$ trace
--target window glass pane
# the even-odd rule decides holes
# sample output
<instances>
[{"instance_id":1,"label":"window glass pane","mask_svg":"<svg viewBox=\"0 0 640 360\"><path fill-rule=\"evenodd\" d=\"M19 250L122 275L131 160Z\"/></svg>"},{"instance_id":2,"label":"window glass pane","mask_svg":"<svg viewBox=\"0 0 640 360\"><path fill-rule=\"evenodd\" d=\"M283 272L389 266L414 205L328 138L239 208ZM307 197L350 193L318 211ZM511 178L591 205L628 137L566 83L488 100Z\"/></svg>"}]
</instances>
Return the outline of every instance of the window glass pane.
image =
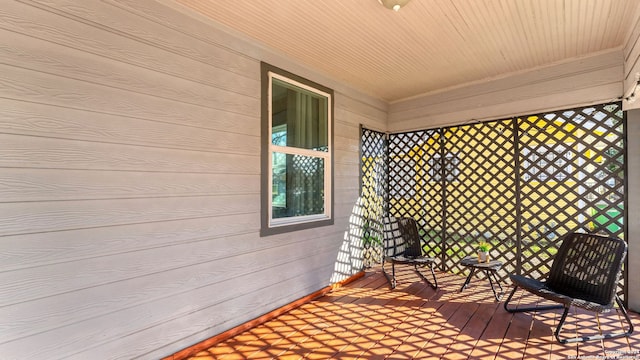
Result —
<instances>
[{"instance_id":1,"label":"window glass pane","mask_svg":"<svg viewBox=\"0 0 640 360\"><path fill-rule=\"evenodd\" d=\"M287 136L286 128L286 124L283 124L278 126L274 126L272 130L272 143L275 145L282 146L286 146Z\"/></svg>"},{"instance_id":2,"label":"window glass pane","mask_svg":"<svg viewBox=\"0 0 640 360\"><path fill-rule=\"evenodd\" d=\"M326 97L284 82L274 78L272 88L272 119L271 123L272 131L272 144L328 152L328 101Z\"/></svg>"},{"instance_id":3,"label":"window glass pane","mask_svg":"<svg viewBox=\"0 0 640 360\"><path fill-rule=\"evenodd\" d=\"M324 214L324 159L320 158L274 152L272 159L273 173L272 192L272 215L273 219L299 216Z\"/></svg>"},{"instance_id":4,"label":"window glass pane","mask_svg":"<svg viewBox=\"0 0 640 360\"><path fill-rule=\"evenodd\" d=\"M285 154L275 152L277 153L273 153L272 162L272 205L274 209L281 209L286 207L286 189L287 191L286 182L286 165L287 159Z\"/></svg>"}]
</instances>

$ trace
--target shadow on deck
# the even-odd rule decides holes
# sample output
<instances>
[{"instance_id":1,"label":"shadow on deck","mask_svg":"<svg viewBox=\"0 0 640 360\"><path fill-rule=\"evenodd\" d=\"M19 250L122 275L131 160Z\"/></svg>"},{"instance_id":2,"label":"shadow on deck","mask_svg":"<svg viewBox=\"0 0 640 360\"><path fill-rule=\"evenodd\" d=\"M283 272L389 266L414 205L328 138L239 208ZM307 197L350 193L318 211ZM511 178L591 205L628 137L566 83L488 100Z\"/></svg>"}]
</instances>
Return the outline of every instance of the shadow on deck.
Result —
<instances>
[{"instance_id":1,"label":"shadow on deck","mask_svg":"<svg viewBox=\"0 0 640 360\"><path fill-rule=\"evenodd\" d=\"M560 315L560 310L535 313L510 314L503 309L502 302L496 302L485 276L475 277L463 292L459 292L465 277L447 273L437 273L440 289L434 290L418 278L409 268L400 266L398 270L398 287L391 291L379 267L367 271L366 275L358 280L194 355L191 360L226 359L328 359L332 358L347 359L440 359L512 359L623 358L640 359L640 335L637 331L629 338L594 341L581 344L563 345L556 342L552 334ZM616 310L600 316L573 308L565 327L568 331L579 327L581 333L604 331L619 328L622 324ZM537 299L524 293L516 293L522 303L532 304ZM640 324L640 315L630 312L634 324Z\"/></svg>"}]
</instances>

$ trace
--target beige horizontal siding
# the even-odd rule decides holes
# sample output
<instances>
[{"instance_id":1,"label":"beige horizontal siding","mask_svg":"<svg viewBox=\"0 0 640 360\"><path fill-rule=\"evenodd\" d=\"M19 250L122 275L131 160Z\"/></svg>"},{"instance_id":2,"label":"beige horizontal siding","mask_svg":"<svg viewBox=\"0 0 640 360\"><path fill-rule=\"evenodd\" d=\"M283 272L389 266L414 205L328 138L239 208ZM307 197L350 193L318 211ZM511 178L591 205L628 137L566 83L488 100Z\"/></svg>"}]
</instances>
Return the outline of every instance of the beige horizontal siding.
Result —
<instances>
[{"instance_id":1,"label":"beige horizontal siding","mask_svg":"<svg viewBox=\"0 0 640 360\"><path fill-rule=\"evenodd\" d=\"M0 319L0 353L3 358L85 359L90 358L157 358L166 356L326 286L334 275L349 223L358 194L359 123L379 129L386 127L386 104L307 69L260 46L223 31L211 23L152 0L112 0L96 2L73 0L6 1L0 9L0 148ZM260 238L260 64L261 59L335 89L335 225ZM351 262L340 267L354 272Z\"/></svg>"},{"instance_id":2,"label":"beige horizontal siding","mask_svg":"<svg viewBox=\"0 0 640 360\"><path fill-rule=\"evenodd\" d=\"M622 51L617 49L590 56L564 61L557 64L503 77L470 84L467 86L444 90L392 104L389 111L389 130L393 132L429 128L478 120L497 119L589 104L608 102L617 99L622 94Z\"/></svg>"}]
</instances>

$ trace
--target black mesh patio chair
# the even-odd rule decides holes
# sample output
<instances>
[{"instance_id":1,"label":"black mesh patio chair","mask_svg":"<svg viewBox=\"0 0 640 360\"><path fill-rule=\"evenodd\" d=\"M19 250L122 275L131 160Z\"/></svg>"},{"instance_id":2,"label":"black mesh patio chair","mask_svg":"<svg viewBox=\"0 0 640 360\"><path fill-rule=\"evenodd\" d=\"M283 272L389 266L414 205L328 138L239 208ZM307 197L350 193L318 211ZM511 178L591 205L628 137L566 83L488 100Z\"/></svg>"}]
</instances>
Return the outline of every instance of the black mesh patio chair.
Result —
<instances>
[{"instance_id":1,"label":"black mesh patio chair","mask_svg":"<svg viewBox=\"0 0 640 360\"><path fill-rule=\"evenodd\" d=\"M415 219L406 217L404 218L386 217L383 222L384 237L383 250L382 270L390 285L391 289L396 288L395 267L396 264L403 264L412 265L415 271L421 279L428 283L432 288L436 289L438 285L436 276L434 270L435 262L435 258L428 257L423 255L421 240ZM425 267L429 268L433 279L433 283L420 271ZM385 269L385 263L391 263L391 275L388 274Z\"/></svg>"},{"instance_id":2,"label":"black mesh patio chair","mask_svg":"<svg viewBox=\"0 0 640 360\"><path fill-rule=\"evenodd\" d=\"M514 274L509 276L515 286L504 304L504 308L510 312L521 312L565 308L554 334L559 343L570 343L629 336L633 331L633 325L621 300L617 293L617 287L621 274L622 266L627 250L627 244L620 239L591 234L577 233L571 233L566 235L555 257L546 281L541 281ZM619 332L582 337L561 338L560 334L571 305L602 314L614 308L614 300L628 324L628 330ZM519 287L531 293L560 304L536 307L509 308L508 304Z\"/></svg>"}]
</instances>

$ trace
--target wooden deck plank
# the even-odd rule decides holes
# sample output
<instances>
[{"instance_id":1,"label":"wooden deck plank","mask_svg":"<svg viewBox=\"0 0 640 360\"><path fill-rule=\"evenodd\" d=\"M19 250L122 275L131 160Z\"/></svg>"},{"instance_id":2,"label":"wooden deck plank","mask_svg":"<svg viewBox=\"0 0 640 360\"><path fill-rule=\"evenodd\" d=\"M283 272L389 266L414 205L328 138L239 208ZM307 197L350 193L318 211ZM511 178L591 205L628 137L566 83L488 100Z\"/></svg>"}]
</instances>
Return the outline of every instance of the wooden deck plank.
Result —
<instances>
[{"instance_id":1,"label":"wooden deck plank","mask_svg":"<svg viewBox=\"0 0 640 360\"><path fill-rule=\"evenodd\" d=\"M408 336L409 332L405 329L412 327L408 324L416 312L426 301L438 292L423 283L414 283L399 291L406 291L406 295L401 295L397 298L405 300L400 309L401 314L394 314L390 315L383 321L383 325L377 329L379 335L374 338L374 343L360 354L360 357L364 359L375 358L383 358L392 353L394 348L401 344L401 338ZM398 312L398 306L394 309Z\"/></svg>"},{"instance_id":2,"label":"wooden deck plank","mask_svg":"<svg viewBox=\"0 0 640 360\"><path fill-rule=\"evenodd\" d=\"M473 351L482 335L486 330L491 320L501 304L496 302L494 303L479 303L476 311L472 314L468 323L456 337L450 347L449 351L454 353L459 354L465 358L470 358ZM454 358L449 356L448 356L445 358Z\"/></svg>"},{"instance_id":3,"label":"wooden deck plank","mask_svg":"<svg viewBox=\"0 0 640 360\"><path fill-rule=\"evenodd\" d=\"M470 301L466 298L455 297L450 299L447 305L452 305L453 312L446 322L442 323L440 329L436 330L434 335L426 346L421 349L416 355L416 357L423 357L426 355L432 358L460 358L461 354L454 345L456 340L458 340L457 346L470 350L474 347L470 343L473 339L465 333L465 328L468 332L468 324L471 319L473 314L477 311L480 305L474 301ZM443 316L447 316L449 309L443 307L441 313Z\"/></svg>"},{"instance_id":4,"label":"wooden deck plank","mask_svg":"<svg viewBox=\"0 0 640 360\"><path fill-rule=\"evenodd\" d=\"M406 319L411 317L417 306L421 306L425 300L423 297L428 297L436 292L423 282L416 282L407 287L401 288L397 288L389 294L393 294L394 298L388 305L392 306L381 312L382 316L378 321L374 328L369 331L363 332L362 336L366 337L365 341L361 339L358 345L363 349L357 356L367 359L374 356L383 357L382 353L376 351L379 342L387 337L389 333L396 330L396 328L404 323ZM349 352L349 347L344 347L340 352Z\"/></svg>"},{"instance_id":5,"label":"wooden deck plank","mask_svg":"<svg viewBox=\"0 0 640 360\"><path fill-rule=\"evenodd\" d=\"M402 342L399 346L394 349L393 354L393 358L414 358L414 355L419 352L424 345L428 343L433 336L435 331L439 329L442 317L442 308L448 303L435 299L426 303L415 313L415 319L408 324L415 326L413 330Z\"/></svg>"},{"instance_id":6,"label":"wooden deck plank","mask_svg":"<svg viewBox=\"0 0 640 360\"><path fill-rule=\"evenodd\" d=\"M377 327L386 316L385 312L385 308L393 309L396 305L400 305L396 300L397 292L384 288L377 291L375 298L366 303L365 311L359 313L363 316L358 321L348 328L346 333L350 335L351 341L339 349L332 356L339 354L349 353L353 352L356 356L363 352L366 348L373 346L371 336L377 331Z\"/></svg>"},{"instance_id":7,"label":"wooden deck plank","mask_svg":"<svg viewBox=\"0 0 640 360\"><path fill-rule=\"evenodd\" d=\"M240 343L236 348L236 353L245 353L244 358L259 357L262 350L272 347L282 347L288 337L294 337L296 333L304 329L311 323L305 317L315 320L327 314L325 313L316 313L314 309L305 308L303 307L284 314L266 324L263 324L251 330L262 334L257 341L246 343L237 340L242 334L228 341ZM344 301L345 296L351 299L368 296L368 288L374 284L382 283L384 281L374 276L370 276L361 280L361 286L356 289L352 289L348 292L339 289L328 295L329 298L340 299L339 301ZM330 305L338 311L342 308L338 305ZM225 356L219 355L220 359L228 359ZM354 313L351 311L346 311L348 315ZM290 343L291 347L296 343ZM301 311L305 311L303 316Z\"/></svg>"},{"instance_id":8,"label":"wooden deck plank","mask_svg":"<svg viewBox=\"0 0 640 360\"><path fill-rule=\"evenodd\" d=\"M579 308L572 307L567 322L569 322L571 317L573 317L573 323L575 323L575 329L577 336L590 336L599 335L602 333L599 328L598 319L602 316ZM584 358L604 358L605 355L603 339L598 341L591 341L577 344L578 350L578 355Z\"/></svg>"},{"instance_id":9,"label":"wooden deck plank","mask_svg":"<svg viewBox=\"0 0 640 360\"><path fill-rule=\"evenodd\" d=\"M534 359L547 360L551 359L552 344L556 343L553 333L553 329L555 329L555 325L559 318L556 310L550 310L548 311L533 312L533 322L526 343L523 355L523 359Z\"/></svg>"},{"instance_id":10,"label":"wooden deck plank","mask_svg":"<svg viewBox=\"0 0 640 360\"><path fill-rule=\"evenodd\" d=\"M346 315L343 314L336 319L324 319L317 316L316 320L325 321L341 321L354 326L361 318L353 309L362 307L373 298L380 287L386 284L386 279L379 277L370 277L367 281L363 281L362 291L355 293L345 293L337 303L343 306L350 304L355 306L347 306L344 310ZM308 352L305 344L311 337L315 336L323 331L323 327L307 323L307 327L300 329L306 332L295 334L277 343L279 352L274 350L272 346L268 349L250 355L249 358L260 358L272 356L276 352L275 357L282 358L289 356L300 358L304 356ZM305 308L313 309L318 300L306 305ZM328 344L329 347L336 346ZM309 344L314 344L310 341Z\"/></svg>"},{"instance_id":11,"label":"wooden deck plank","mask_svg":"<svg viewBox=\"0 0 640 360\"><path fill-rule=\"evenodd\" d=\"M406 267L397 267L398 286L391 291L379 268L369 270L363 278L301 306L192 356L189 360L282 359L413 359L417 358L462 359L536 359L543 360L615 355L640 357L640 335L637 330L630 338L611 339L580 344L563 345L556 342L553 334L562 310L511 314L504 310L502 302L496 302L489 286L482 278L474 280L468 288L460 292L463 276L438 272L439 290L433 290ZM596 317L593 313L573 309L565 326L568 336L577 331L581 334L603 331L619 331L622 325L620 316L616 311ZM535 304L541 300L522 291L512 303ZM631 312L632 321L638 326L640 315Z\"/></svg>"}]
</instances>

